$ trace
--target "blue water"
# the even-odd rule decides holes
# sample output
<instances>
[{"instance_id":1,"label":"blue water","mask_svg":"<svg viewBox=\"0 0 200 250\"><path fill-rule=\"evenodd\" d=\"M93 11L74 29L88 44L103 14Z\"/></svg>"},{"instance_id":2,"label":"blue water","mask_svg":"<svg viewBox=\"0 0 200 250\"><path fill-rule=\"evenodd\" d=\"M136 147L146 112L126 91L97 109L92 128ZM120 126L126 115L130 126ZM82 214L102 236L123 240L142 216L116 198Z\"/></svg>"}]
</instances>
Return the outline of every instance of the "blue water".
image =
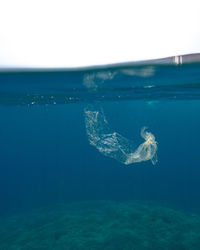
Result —
<instances>
[{"instance_id":1,"label":"blue water","mask_svg":"<svg viewBox=\"0 0 200 250\"><path fill-rule=\"evenodd\" d=\"M62 72L9 72L0 74L0 195L1 199L0 216L9 216L13 214L22 213L50 205L83 201L100 200L141 201L164 205L189 212L200 213L200 164L199 160L200 124L200 64L191 64L183 66L153 66L153 71L144 76L143 68L134 66L129 68L139 70L128 75L120 74L122 68L116 68L86 71ZM154 134L158 143L158 162L155 166L149 161L125 165L111 158L104 156L94 147L89 144L85 127L84 109L88 104L101 106L111 127L124 136L132 140L138 145L143 142L140 133L141 127L148 126L149 130ZM97 77L98 72L109 73L117 72L113 78ZM84 77L92 75L91 85L84 84Z\"/></svg>"}]
</instances>

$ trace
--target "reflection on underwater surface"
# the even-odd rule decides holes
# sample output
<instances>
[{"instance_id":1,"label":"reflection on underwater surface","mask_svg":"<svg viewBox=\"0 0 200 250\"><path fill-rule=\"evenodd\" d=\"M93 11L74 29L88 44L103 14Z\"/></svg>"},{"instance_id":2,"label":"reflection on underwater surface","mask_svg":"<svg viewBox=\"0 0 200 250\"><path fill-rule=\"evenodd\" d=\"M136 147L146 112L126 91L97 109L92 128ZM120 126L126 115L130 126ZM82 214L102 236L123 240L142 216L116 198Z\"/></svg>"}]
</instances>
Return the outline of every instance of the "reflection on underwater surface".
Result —
<instances>
[{"instance_id":1,"label":"reflection on underwater surface","mask_svg":"<svg viewBox=\"0 0 200 250\"><path fill-rule=\"evenodd\" d=\"M200 78L199 73L200 67L200 63L176 66L178 65L137 65L122 67L99 69L74 71L36 72L0 72L0 104L7 105L34 105L67 104L83 102L83 103L94 102L130 100L145 100L149 101L162 100L195 100L200 99Z\"/></svg>"}]
</instances>

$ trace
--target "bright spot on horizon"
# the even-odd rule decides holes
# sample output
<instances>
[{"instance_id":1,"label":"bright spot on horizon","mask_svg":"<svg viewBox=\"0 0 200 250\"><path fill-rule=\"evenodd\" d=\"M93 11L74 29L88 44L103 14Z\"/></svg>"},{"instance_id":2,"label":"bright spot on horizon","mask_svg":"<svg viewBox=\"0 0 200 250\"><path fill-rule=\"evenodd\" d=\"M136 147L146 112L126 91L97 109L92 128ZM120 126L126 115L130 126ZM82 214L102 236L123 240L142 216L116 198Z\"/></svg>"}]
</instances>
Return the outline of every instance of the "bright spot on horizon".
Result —
<instances>
[{"instance_id":1,"label":"bright spot on horizon","mask_svg":"<svg viewBox=\"0 0 200 250\"><path fill-rule=\"evenodd\" d=\"M185 1L173 0L166 1L152 0L140 0L134 1L130 0L116 1L73 0L69 1L65 0L50 1L44 0L27 1L23 0L6 0L1 4L0 15L0 67L73 67L97 65L142 60L153 59L177 55L200 52L200 34L199 29L200 25L199 10L199 4L198 0Z\"/></svg>"}]
</instances>

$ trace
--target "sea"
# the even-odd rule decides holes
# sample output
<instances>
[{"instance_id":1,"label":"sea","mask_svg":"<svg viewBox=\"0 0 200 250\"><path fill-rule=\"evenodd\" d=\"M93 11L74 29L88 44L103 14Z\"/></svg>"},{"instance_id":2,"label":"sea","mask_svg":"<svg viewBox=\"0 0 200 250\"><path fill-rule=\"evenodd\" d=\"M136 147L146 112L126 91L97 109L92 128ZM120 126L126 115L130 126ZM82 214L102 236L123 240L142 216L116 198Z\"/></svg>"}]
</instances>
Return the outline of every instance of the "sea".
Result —
<instances>
[{"instance_id":1,"label":"sea","mask_svg":"<svg viewBox=\"0 0 200 250\"><path fill-rule=\"evenodd\" d=\"M52 250L94 250L98 249L113 250L166 250L200 250L200 62L182 64L131 64L67 70L63 69L53 70L6 70L0 72L0 250L6 250Z\"/></svg>"}]
</instances>

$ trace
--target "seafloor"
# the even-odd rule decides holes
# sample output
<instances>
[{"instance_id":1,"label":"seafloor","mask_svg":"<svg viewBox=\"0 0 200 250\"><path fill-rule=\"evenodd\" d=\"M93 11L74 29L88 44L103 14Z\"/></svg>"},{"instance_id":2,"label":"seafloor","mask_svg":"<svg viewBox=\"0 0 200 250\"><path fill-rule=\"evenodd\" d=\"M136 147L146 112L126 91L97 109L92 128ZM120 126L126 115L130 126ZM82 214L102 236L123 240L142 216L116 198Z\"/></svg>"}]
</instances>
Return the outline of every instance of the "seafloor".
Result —
<instances>
[{"instance_id":1,"label":"seafloor","mask_svg":"<svg viewBox=\"0 0 200 250\"><path fill-rule=\"evenodd\" d=\"M15 216L0 219L0 250L7 250L11 249L16 250L31 250L35 249L44 250L81 250L79 249L96 250L138 250L142 249L163 250L200 250L200 216L183 212L165 207L141 204L134 202L120 202L102 201L100 202L87 202L68 204L61 204L55 207L50 207Z\"/></svg>"}]
</instances>

